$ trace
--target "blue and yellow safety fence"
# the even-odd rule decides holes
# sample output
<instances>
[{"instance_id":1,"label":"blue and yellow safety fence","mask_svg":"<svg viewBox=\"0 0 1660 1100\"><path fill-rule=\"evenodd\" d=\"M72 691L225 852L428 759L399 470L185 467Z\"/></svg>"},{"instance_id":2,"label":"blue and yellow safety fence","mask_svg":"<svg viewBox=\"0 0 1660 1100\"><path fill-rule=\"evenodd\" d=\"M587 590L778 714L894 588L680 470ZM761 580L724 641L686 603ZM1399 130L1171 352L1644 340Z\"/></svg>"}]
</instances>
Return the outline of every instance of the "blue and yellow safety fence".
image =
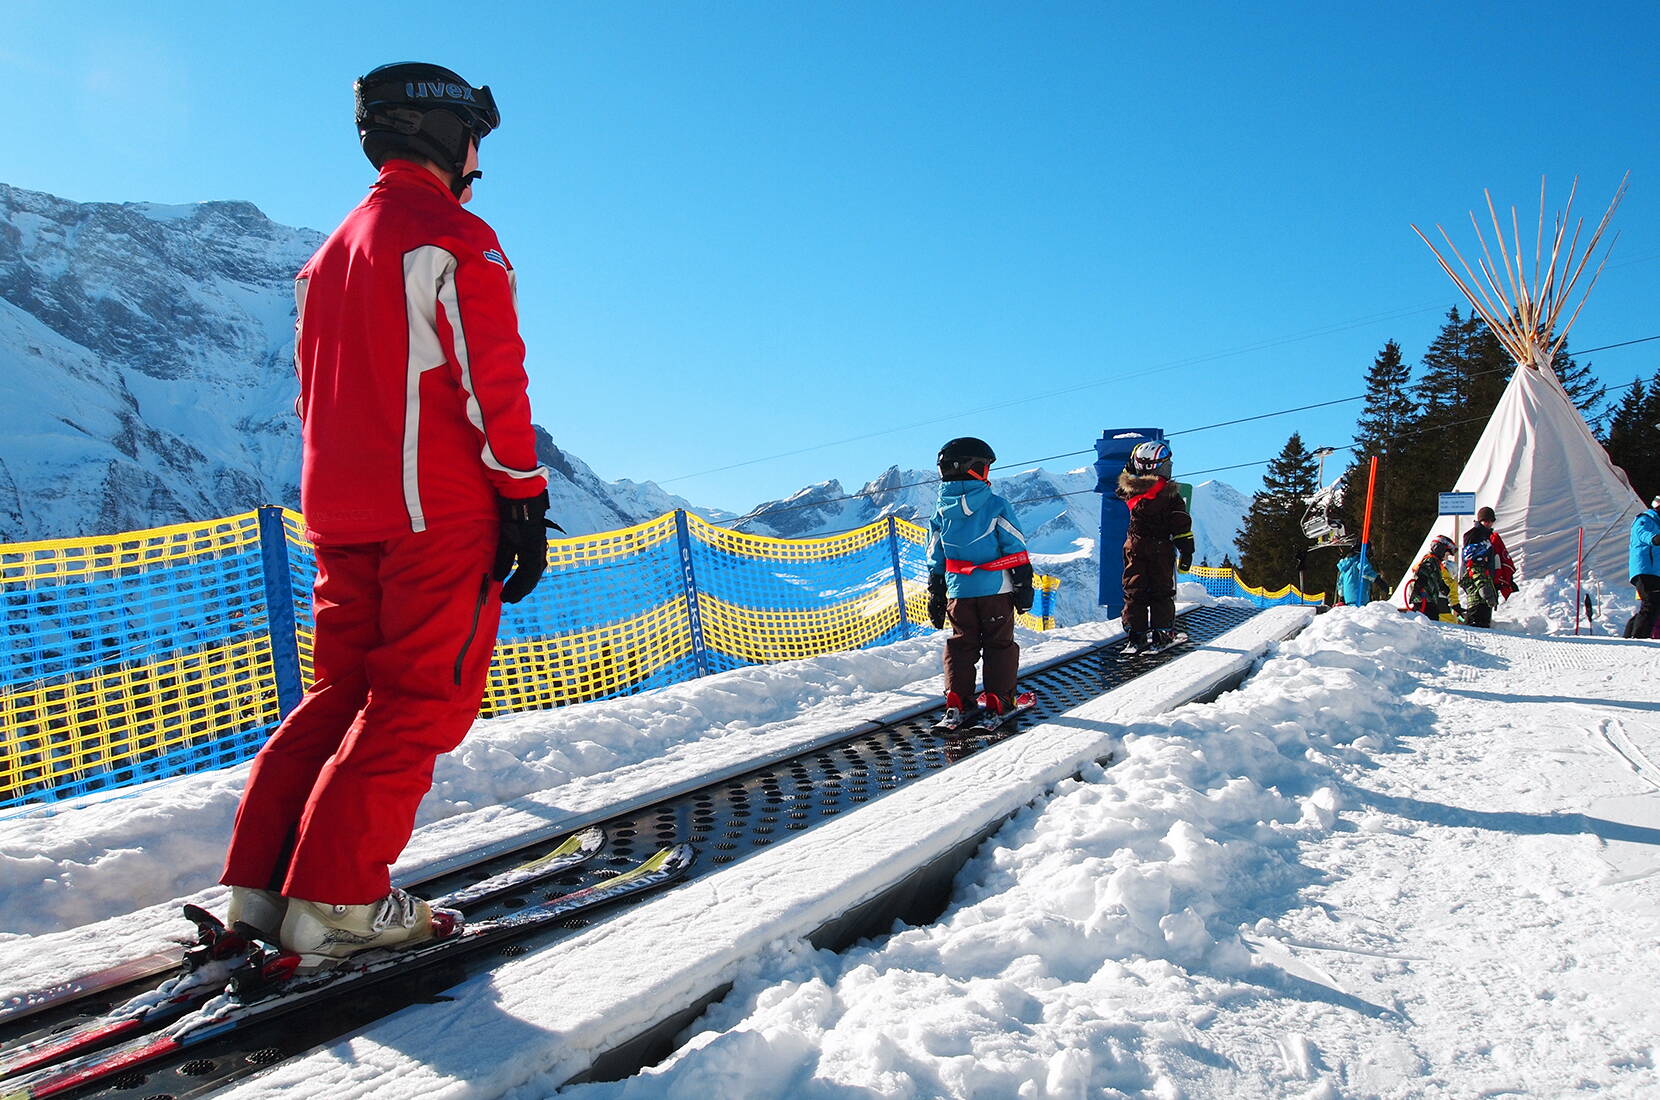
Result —
<instances>
[{"instance_id":1,"label":"blue and yellow safety fence","mask_svg":"<svg viewBox=\"0 0 1660 1100\"><path fill-rule=\"evenodd\" d=\"M7 616L0 662L0 808L117 788L148 779L226 766L251 757L311 681L313 552L299 514L269 506L228 518L117 535L0 545L0 594ZM893 517L844 534L804 539L772 538L731 531L683 511L623 529L551 542L545 578L528 599L504 608L481 714L493 715L626 695L745 665L788 660L888 643L927 632L926 530ZM1039 576L1036 612L1020 619L1035 630L1051 628L1056 578Z\"/></svg>"},{"instance_id":2,"label":"blue and yellow safety fence","mask_svg":"<svg viewBox=\"0 0 1660 1100\"><path fill-rule=\"evenodd\" d=\"M1260 608L1297 604L1318 604L1323 602L1324 594L1305 594L1291 584L1276 590L1249 586L1242 581L1232 567L1195 566L1190 570L1178 573L1178 580L1199 582L1210 596L1242 598L1253 601Z\"/></svg>"}]
</instances>

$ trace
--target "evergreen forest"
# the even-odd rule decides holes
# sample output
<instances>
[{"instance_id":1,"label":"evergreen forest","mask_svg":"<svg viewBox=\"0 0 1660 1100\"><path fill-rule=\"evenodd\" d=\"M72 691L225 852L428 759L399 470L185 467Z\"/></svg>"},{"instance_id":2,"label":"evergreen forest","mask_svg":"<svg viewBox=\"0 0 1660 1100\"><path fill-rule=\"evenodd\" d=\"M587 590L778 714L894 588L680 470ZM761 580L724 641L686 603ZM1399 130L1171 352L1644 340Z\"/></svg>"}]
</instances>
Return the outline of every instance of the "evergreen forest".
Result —
<instances>
[{"instance_id":1,"label":"evergreen forest","mask_svg":"<svg viewBox=\"0 0 1660 1100\"><path fill-rule=\"evenodd\" d=\"M1294 432L1268 467L1236 543L1239 575L1247 584L1275 591L1291 583L1310 593L1335 592L1336 564L1348 548L1317 544L1304 533L1305 498L1344 473L1346 490L1338 515L1352 542L1358 543L1362 530L1371 458L1378 457L1372 516L1370 557L1381 577L1373 598L1385 598L1394 580L1404 574L1437 513L1438 493L1451 490L1517 366L1483 321L1454 307L1414 371L1393 339L1378 352L1366 375L1364 402L1350 447L1322 459ZM1594 378L1589 361L1581 366L1565 344L1552 364L1566 391L1644 501L1660 491L1660 371L1646 383L1636 379L1616 400Z\"/></svg>"}]
</instances>

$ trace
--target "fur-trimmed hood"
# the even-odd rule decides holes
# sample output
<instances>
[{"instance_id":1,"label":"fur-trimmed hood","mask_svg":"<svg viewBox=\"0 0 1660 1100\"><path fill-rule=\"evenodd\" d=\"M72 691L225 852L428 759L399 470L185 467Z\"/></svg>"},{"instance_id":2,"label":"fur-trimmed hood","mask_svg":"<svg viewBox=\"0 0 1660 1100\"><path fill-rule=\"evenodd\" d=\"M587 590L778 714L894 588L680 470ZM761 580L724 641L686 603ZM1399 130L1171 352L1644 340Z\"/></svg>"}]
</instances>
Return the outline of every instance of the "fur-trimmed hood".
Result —
<instances>
[{"instance_id":1,"label":"fur-trimmed hood","mask_svg":"<svg viewBox=\"0 0 1660 1100\"><path fill-rule=\"evenodd\" d=\"M1141 495L1151 489L1160 479L1158 475L1144 476L1136 474L1126 468L1119 474L1118 481L1117 496L1121 499L1127 500L1133 497Z\"/></svg>"}]
</instances>

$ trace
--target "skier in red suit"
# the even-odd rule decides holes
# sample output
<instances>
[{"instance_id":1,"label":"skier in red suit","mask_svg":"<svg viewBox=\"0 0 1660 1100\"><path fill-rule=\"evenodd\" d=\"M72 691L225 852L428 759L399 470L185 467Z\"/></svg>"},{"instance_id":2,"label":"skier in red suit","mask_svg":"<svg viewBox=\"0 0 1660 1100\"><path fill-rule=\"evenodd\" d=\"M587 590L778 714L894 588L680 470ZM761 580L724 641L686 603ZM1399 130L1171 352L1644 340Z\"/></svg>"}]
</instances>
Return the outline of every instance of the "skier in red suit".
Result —
<instances>
[{"instance_id":1,"label":"skier in red suit","mask_svg":"<svg viewBox=\"0 0 1660 1100\"><path fill-rule=\"evenodd\" d=\"M477 716L503 603L527 596L546 566L547 481L536 459L512 269L489 225L461 208L471 198L479 141L500 123L492 95L448 70L423 63L379 67L357 82L357 120L364 151L380 174L369 193L297 275L296 359L303 438L301 502L316 551L314 683L256 757L237 816L222 881L232 887L230 911L317 966L366 948L420 942L434 933L428 904L391 886L388 870L407 843L437 758L457 746Z\"/></svg>"}]
</instances>

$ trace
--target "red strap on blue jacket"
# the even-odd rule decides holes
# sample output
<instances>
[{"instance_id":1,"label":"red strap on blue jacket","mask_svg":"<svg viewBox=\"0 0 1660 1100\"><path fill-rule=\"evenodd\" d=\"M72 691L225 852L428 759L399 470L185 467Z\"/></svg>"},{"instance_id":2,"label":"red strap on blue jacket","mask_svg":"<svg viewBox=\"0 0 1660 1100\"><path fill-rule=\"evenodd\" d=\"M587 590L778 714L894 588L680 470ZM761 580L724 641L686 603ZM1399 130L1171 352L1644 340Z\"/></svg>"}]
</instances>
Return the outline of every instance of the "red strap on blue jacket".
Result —
<instances>
[{"instance_id":1,"label":"red strap on blue jacket","mask_svg":"<svg viewBox=\"0 0 1660 1100\"><path fill-rule=\"evenodd\" d=\"M970 574L976 571L988 571L1005 570L1029 564L1029 557L1027 551L1019 551L981 564L957 559L947 559L945 565L947 572L957 574Z\"/></svg>"}]
</instances>

